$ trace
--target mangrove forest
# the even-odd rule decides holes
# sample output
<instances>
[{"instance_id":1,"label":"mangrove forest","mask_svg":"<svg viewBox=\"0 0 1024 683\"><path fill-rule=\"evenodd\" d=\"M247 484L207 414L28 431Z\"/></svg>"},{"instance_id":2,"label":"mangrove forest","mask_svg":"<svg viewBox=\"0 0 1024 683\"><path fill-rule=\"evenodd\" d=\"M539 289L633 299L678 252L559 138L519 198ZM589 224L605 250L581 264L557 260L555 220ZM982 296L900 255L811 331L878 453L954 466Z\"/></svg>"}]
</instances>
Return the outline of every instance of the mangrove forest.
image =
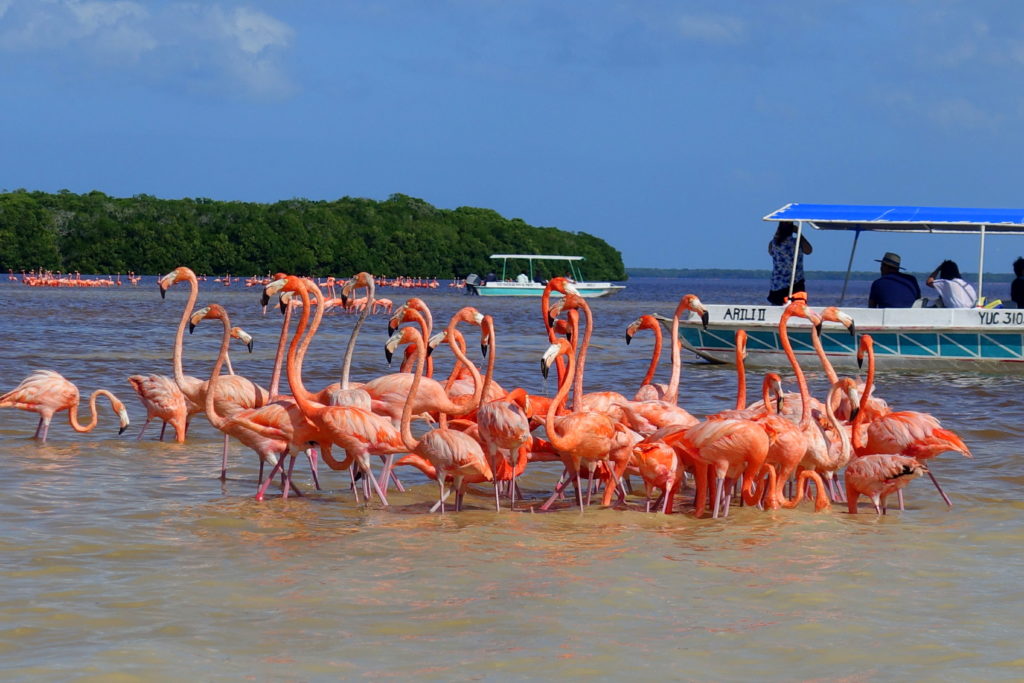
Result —
<instances>
[{"instance_id":1,"label":"mangrove forest","mask_svg":"<svg viewBox=\"0 0 1024 683\"><path fill-rule=\"evenodd\" d=\"M65 190L55 193L20 190L0 193L0 269L9 270L42 269L67 272L158 274L184 264L201 273L262 274L276 272L346 275L361 271L390 275L451 278L494 270L496 264L488 258L491 253L554 254L584 256L583 273L588 279L623 280L627 276L620 253L603 240L587 233L532 226L517 218L507 219L491 209L466 207L439 209L423 200L396 193L384 201L347 197L331 201L291 199L268 204L195 198L161 199L146 194L120 199L97 191L79 195Z\"/></svg>"}]
</instances>

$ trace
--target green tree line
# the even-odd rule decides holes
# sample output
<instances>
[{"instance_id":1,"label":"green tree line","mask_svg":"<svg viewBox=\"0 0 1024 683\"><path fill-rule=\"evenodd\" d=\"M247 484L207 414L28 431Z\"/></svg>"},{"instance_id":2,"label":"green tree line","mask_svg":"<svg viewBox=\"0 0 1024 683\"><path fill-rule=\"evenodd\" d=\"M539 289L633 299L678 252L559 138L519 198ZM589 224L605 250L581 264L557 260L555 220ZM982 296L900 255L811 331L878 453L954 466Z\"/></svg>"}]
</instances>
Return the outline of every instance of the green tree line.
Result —
<instances>
[{"instance_id":1,"label":"green tree line","mask_svg":"<svg viewBox=\"0 0 1024 683\"><path fill-rule=\"evenodd\" d=\"M39 269L101 273L132 272L157 275L184 264L201 273L260 274L270 272L346 275L363 270L377 274L448 278L494 270L491 253L529 253L585 256L584 276L597 280L622 280L627 277L620 253L601 239L583 232L574 233L551 227L536 227L485 208L438 209L423 200L396 193L384 201L347 197L332 201L290 199L268 204L189 198L172 200L143 195L120 199L95 191L80 195L63 190L55 194L19 190L0 194L0 267L6 270Z\"/></svg>"}]
</instances>

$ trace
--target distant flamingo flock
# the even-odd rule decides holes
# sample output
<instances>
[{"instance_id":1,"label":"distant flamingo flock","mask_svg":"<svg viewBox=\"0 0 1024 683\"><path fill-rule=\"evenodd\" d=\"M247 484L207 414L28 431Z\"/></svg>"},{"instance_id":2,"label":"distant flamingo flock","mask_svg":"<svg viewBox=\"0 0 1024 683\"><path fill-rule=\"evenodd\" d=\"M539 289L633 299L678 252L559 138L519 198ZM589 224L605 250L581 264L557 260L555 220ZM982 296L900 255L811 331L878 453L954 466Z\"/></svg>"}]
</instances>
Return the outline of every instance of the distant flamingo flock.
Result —
<instances>
[{"instance_id":1,"label":"distant flamingo flock","mask_svg":"<svg viewBox=\"0 0 1024 683\"><path fill-rule=\"evenodd\" d=\"M861 496L869 498L877 515L886 513L888 496L897 494L903 510L903 489L914 479L927 474L948 506L952 504L925 462L947 451L972 457L963 440L926 412L896 411L874 393L875 368L872 337L860 335L857 360L867 364L865 380L838 376L819 341L823 321L842 324L856 337L854 320L834 306L815 313L800 293L786 305L779 323L780 339L796 379L796 392L785 392L779 374L767 373L760 383L760 400L749 404L744 363L746 336L736 333L737 394L735 404L701 420L680 406L681 352L679 325L683 315L708 316L698 296L683 295L671 316L643 315L625 329L627 343L641 330L649 330L656 340L647 372L629 392L585 392L586 353L596 324L590 307L568 279L553 277L544 290L539 311L549 346L537 359L545 376L554 371L558 389L552 398L501 385L497 379L498 339L493 318L471 307L462 308L435 334L432 313L422 299L412 297L398 307L376 296L376 279L365 272L342 282L327 277L322 287L314 280L280 273L262 282L264 307L276 296L284 315L269 389L232 372L228 347L234 338L253 349L251 336L231 324L228 312L216 303L197 309L199 278L188 267L180 267L158 280L162 297L177 283L186 283L189 292L174 337L172 375L136 374L127 378L147 411L138 440L154 418L171 427L177 442L185 442L190 419L200 411L225 437L220 476L226 477L229 440L238 440L259 457L258 501L278 481L284 497L302 494L292 476L300 453L309 461L314 487L320 488L318 465L345 472L356 502L389 505L388 490L405 490L399 474L412 466L438 483L437 510L462 509L468 487L490 486L494 507L536 511L589 506L596 492L604 506L721 517L737 504L768 510L797 508L806 498L816 512L841 502L854 514ZM35 438L45 442L53 415L66 410L72 429L87 433L98 425L97 399L109 400L124 432L129 422L123 403L108 390L96 390L89 398L90 422L78 422L80 396L76 386L52 370L39 370L0 398L0 406L36 412L40 416ZM341 362L339 381L317 391L304 387L302 363L325 314L334 307L359 314ZM371 312L389 313L388 361L401 350L402 370L359 381L350 379L350 365L359 332ZM205 320L220 321L221 349L208 379L185 375L183 365L184 331L193 332ZM791 319L804 320L830 384L826 396L814 398L787 335ZM530 464L558 461L563 471L544 500L524 499L518 480ZM448 378L433 378L433 350L446 344L457 360ZM663 323L670 328L671 370L668 383L654 383L663 344ZM487 363L481 369L467 357L464 330L475 329ZM417 437L410 426L414 419L427 421L428 429ZM282 368L290 394L281 392Z\"/></svg>"}]
</instances>

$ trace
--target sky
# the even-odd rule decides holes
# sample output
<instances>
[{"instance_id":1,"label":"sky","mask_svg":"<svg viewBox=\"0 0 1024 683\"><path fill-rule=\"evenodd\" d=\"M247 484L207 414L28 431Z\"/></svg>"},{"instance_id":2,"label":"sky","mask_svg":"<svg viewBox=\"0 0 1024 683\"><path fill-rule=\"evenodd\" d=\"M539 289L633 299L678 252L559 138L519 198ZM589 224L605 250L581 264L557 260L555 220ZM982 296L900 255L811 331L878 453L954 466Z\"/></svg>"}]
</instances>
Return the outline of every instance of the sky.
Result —
<instances>
[{"instance_id":1,"label":"sky","mask_svg":"<svg viewBox=\"0 0 1024 683\"><path fill-rule=\"evenodd\" d=\"M0 190L101 191L110 195L273 202L296 197L327 201L347 196L384 200L394 192L417 197L441 208L484 207L531 224L597 235L621 251L627 267L692 268L770 268L767 245L775 226L760 219L789 202L1021 208L1021 165L1024 147L1024 3L984 0L266 0L216 2L165 0L0 0ZM864 234L853 268L874 271L884 251L897 251L909 269L927 273L944 258L956 258L965 272L977 270L977 238ZM846 270L850 235L812 232L808 269ZM1009 271L1012 259L1024 251L1020 237L990 237L985 271Z\"/></svg>"}]
</instances>

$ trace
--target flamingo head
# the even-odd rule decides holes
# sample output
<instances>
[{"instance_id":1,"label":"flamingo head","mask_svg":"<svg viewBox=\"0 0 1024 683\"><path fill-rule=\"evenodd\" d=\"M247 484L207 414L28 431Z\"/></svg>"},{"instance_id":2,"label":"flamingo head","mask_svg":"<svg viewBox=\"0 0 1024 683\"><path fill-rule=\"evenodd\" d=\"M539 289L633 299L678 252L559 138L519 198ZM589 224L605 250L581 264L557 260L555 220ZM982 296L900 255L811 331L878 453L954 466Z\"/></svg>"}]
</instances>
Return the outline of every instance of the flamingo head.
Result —
<instances>
[{"instance_id":1,"label":"flamingo head","mask_svg":"<svg viewBox=\"0 0 1024 683\"><path fill-rule=\"evenodd\" d=\"M544 378L548 377L549 370L551 366L559 356L572 353L572 347L569 342L563 339L559 339L548 347L544 353L541 360L541 371Z\"/></svg>"},{"instance_id":2,"label":"flamingo head","mask_svg":"<svg viewBox=\"0 0 1024 683\"><path fill-rule=\"evenodd\" d=\"M764 375L763 386L764 391L769 394L774 393L776 400L775 411L778 415L782 412L784 400L784 394L780 375L771 372ZM766 408L768 407L766 402Z\"/></svg>"},{"instance_id":3,"label":"flamingo head","mask_svg":"<svg viewBox=\"0 0 1024 683\"><path fill-rule=\"evenodd\" d=\"M567 294L579 295L579 291L571 281L565 277L559 276L550 279L545 288L549 291L556 291L564 295Z\"/></svg>"},{"instance_id":4,"label":"flamingo head","mask_svg":"<svg viewBox=\"0 0 1024 683\"><path fill-rule=\"evenodd\" d=\"M814 327L817 334L821 335L822 318L816 313L809 309L807 304L806 293L802 292L795 292L791 298L786 310L790 315L804 318L811 322Z\"/></svg>"},{"instance_id":5,"label":"flamingo head","mask_svg":"<svg viewBox=\"0 0 1024 683\"><path fill-rule=\"evenodd\" d=\"M693 294L686 294L681 299L676 311L676 315L680 315L685 310L695 313L700 316L703 328L707 329L709 322L709 314L697 295Z\"/></svg>"},{"instance_id":6,"label":"flamingo head","mask_svg":"<svg viewBox=\"0 0 1024 683\"><path fill-rule=\"evenodd\" d=\"M407 326L394 331L385 344L385 356L388 364L391 364L394 353L398 346L405 344L414 343L418 345L423 344L422 336L416 328L411 326Z\"/></svg>"},{"instance_id":7,"label":"flamingo head","mask_svg":"<svg viewBox=\"0 0 1024 683\"><path fill-rule=\"evenodd\" d=\"M249 353L252 353L254 345L252 336L240 327L231 327L230 333L231 337L237 339L246 345Z\"/></svg>"},{"instance_id":8,"label":"flamingo head","mask_svg":"<svg viewBox=\"0 0 1024 683\"><path fill-rule=\"evenodd\" d=\"M873 338L867 334L861 335L857 353L857 358L858 368L862 368L865 355L873 355Z\"/></svg>"},{"instance_id":9,"label":"flamingo head","mask_svg":"<svg viewBox=\"0 0 1024 683\"><path fill-rule=\"evenodd\" d=\"M189 331L191 335L194 331L195 327L204 319L210 318L215 319L227 319L227 312L218 304L212 304L202 308L192 314L189 321Z\"/></svg>"},{"instance_id":10,"label":"flamingo head","mask_svg":"<svg viewBox=\"0 0 1024 683\"><path fill-rule=\"evenodd\" d=\"M289 280L287 276L285 277L275 279L265 286L261 298L261 306L266 307L271 297L280 292L289 284Z\"/></svg>"},{"instance_id":11,"label":"flamingo head","mask_svg":"<svg viewBox=\"0 0 1024 683\"><path fill-rule=\"evenodd\" d=\"M119 420L119 435L124 433L130 424L128 413L123 403L115 397L111 396L111 404L114 411L118 416Z\"/></svg>"},{"instance_id":12,"label":"flamingo head","mask_svg":"<svg viewBox=\"0 0 1024 683\"><path fill-rule=\"evenodd\" d=\"M837 322L843 324L854 338L856 337L855 324L853 318L834 306L830 306L822 310L820 315L823 321Z\"/></svg>"},{"instance_id":13,"label":"flamingo head","mask_svg":"<svg viewBox=\"0 0 1024 683\"><path fill-rule=\"evenodd\" d=\"M347 300L355 289L362 288L369 288L373 283L373 276L365 271L358 273L345 283L341 290L340 297L343 303L343 306L347 306Z\"/></svg>"},{"instance_id":14,"label":"flamingo head","mask_svg":"<svg viewBox=\"0 0 1024 683\"><path fill-rule=\"evenodd\" d=\"M167 289L172 285L183 280L189 279L193 280L197 279L194 273L189 267L181 266L172 271L158 280L158 286L162 298L165 298Z\"/></svg>"},{"instance_id":15,"label":"flamingo head","mask_svg":"<svg viewBox=\"0 0 1024 683\"><path fill-rule=\"evenodd\" d=\"M484 358L486 358L493 343L494 333L494 327L493 316L487 315L482 317L481 324L482 331L481 338L481 352Z\"/></svg>"},{"instance_id":16,"label":"flamingo head","mask_svg":"<svg viewBox=\"0 0 1024 683\"><path fill-rule=\"evenodd\" d=\"M736 350L740 357L745 358L747 354L746 350L747 344L747 334L745 330L740 329L735 332L735 338Z\"/></svg>"},{"instance_id":17,"label":"flamingo head","mask_svg":"<svg viewBox=\"0 0 1024 683\"><path fill-rule=\"evenodd\" d=\"M644 319L652 316L643 316L635 320L627 326L625 334L625 340L627 345L631 344L631 340L638 330L647 326Z\"/></svg>"}]
</instances>

